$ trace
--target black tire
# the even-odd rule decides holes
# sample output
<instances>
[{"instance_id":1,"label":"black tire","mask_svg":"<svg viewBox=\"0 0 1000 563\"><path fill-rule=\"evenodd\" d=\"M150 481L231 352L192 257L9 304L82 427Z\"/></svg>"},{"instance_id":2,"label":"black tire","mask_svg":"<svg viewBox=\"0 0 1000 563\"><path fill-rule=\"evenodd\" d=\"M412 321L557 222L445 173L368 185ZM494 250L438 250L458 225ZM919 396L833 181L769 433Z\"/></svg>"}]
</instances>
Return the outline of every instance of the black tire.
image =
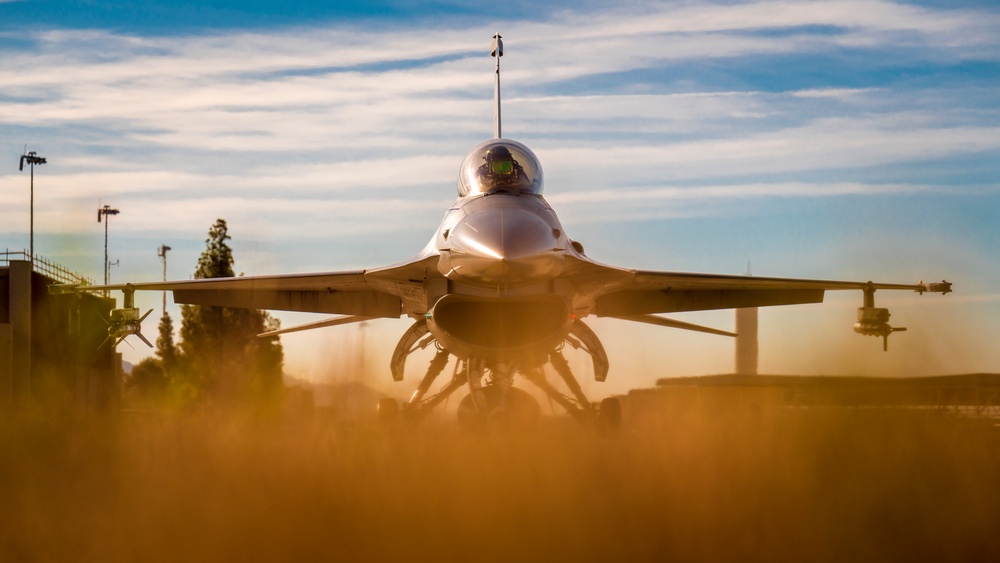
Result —
<instances>
[{"instance_id":1,"label":"black tire","mask_svg":"<svg viewBox=\"0 0 1000 563\"><path fill-rule=\"evenodd\" d=\"M511 431L530 431L536 427L540 416L541 410L537 402L529 393L517 388L508 388L505 407L499 410L500 394L499 388L492 386L487 386L482 389L488 407L484 410L477 409L471 395L465 396L459 404L458 415L460 426L471 431L496 430Z\"/></svg>"},{"instance_id":2,"label":"black tire","mask_svg":"<svg viewBox=\"0 0 1000 563\"><path fill-rule=\"evenodd\" d=\"M378 422L385 424L392 423L399 419L400 410L398 402L392 398L381 398L378 402L376 415Z\"/></svg>"},{"instance_id":3,"label":"black tire","mask_svg":"<svg viewBox=\"0 0 1000 563\"><path fill-rule=\"evenodd\" d=\"M616 433L621 430L622 422L622 407L620 399L616 397L610 397L602 400L599 407L598 416L600 430L610 433Z\"/></svg>"},{"instance_id":4,"label":"black tire","mask_svg":"<svg viewBox=\"0 0 1000 563\"><path fill-rule=\"evenodd\" d=\"M490 434L501 435L501 436L510 434L513 426L513 417L511 412L506 409L494 409L486 416L486 429Z\"/></svg>"}]
</instances>

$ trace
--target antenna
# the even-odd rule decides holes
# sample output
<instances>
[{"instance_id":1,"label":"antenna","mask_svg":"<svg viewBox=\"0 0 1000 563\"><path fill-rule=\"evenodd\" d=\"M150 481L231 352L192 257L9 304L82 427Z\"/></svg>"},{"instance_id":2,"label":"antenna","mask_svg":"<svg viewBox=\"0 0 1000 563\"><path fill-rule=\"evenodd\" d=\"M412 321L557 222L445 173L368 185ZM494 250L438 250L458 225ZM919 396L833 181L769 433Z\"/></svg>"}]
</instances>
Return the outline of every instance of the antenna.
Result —
<instances>
[{"instance_id":1,"label":"antenna","mask_svg":"<svg viewBox=\"0 0 1000 563\"><path fill-rule=\"evenodd\" d=\"M497 139L501 138L501 108L500 85L500 59L503 55L503 47L502 38L498 32L493 37L491 48L491 56L496 59L495 74L495 111L494 134Z\"/></svg>"}]
</instances>

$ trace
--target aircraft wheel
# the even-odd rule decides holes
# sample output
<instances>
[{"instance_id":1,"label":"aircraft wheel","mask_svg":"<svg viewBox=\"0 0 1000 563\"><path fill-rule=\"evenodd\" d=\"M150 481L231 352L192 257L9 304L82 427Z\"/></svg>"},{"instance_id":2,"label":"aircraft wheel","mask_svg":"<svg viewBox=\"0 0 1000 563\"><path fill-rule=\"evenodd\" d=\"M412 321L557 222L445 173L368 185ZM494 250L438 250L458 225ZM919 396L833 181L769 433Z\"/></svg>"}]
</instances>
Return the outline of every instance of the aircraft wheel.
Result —
<instances>
[{"instance_id":1,"label":"aircraft wheel","mask_svg":"<svg viewBox=\"0 0 1000 563\"><path fill-rule=\"evenodd\" d=\"M537 426L540 416L541 410L536 400L528 393L522 390L513 388L509 390L506 402L506 410L508 418L508 426L515 430L524 431L528 431L532 430Z\"/></svg>"},{"instance_id":2,"label":"aircraft wheel","mask_svg":"<svg viewBox=\"0 0 1000 563\"><path fill-rule=\"evenodd\" d=\"M400 410L398 402L392 398L382 398L378 400L377 409L377 419L379 423L387 424L395 422L399 418Z\"/></svg>"},{"instance_id":3,"label":"aircraft wheel","mask_svg":"<svg viewBox=\"0 0 1000 563\"><path fill-rule=\"evenodd\" d=\"M494 409L486 416L486 428L488 432L492 434L503 435L507 434L511 431L512 425L512 420L511 413L506 409Z\"/></svg>"},{"instance_id":4,"label":"aircraft wheel","mask_svg":"<svg viewBox=\"0 0 1000 563\"><path fill-rule=\"evenodd\" d=\"M599 427L603 431L611 433L616 433L621 430L622 422L622 407L620 399L614 397L610 397L602 400L599 407L598 416Z\"/></svg>"},{"instance_id":5,"label":"aircraft wheel","mask_svg":"<svg viewBox=\"0 0 1000 563\"><path fill-rule=\"evenodd\" d=\"M457 414L459 425L465 430L473 432L480 432L486 429L487 414L495 407L496 402L490 399L494 394L486 390L490 388L483 388L484 393L488 407L487 409L479 409L476 405L470 393L462 398L458 406Z\"/></svg>"},{"instance_id":6,"label":"aircraft wheel","mask_svg":"<svg viewBox=\"0 0 1000 563\"><path fill-rule=\"evenodd\" d=\"M465 429L474 431L510 429L518 431L534 429L539 419L541 410L534 398L525 391L515 388L509 388L503 409L499 409L500 395L499 388L488 386L483 388L488 409L478 410L470 394L465 396L460 403L458 409L459 424Z\"/></svg>"}]
</instances>

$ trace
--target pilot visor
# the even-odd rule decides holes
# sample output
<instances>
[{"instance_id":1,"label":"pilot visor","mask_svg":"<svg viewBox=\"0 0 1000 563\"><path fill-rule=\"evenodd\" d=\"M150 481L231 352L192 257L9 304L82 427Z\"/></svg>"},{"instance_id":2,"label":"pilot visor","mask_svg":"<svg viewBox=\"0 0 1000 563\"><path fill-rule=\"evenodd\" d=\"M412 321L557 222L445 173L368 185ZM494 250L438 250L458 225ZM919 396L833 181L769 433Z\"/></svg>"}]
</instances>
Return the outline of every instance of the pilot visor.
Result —
<instances>
[{"instance_id":1,"label":"pilot visor","mask_svg":"<svg viewBox=\"0 0 1000 563\"><path fill-rule=\"evenodd\" d=\"M494 173L501 174L509 174L513 171L513 166L512 161L508 160L499 160L491 163L491 169Z\"/></svg>"}]
</instances>

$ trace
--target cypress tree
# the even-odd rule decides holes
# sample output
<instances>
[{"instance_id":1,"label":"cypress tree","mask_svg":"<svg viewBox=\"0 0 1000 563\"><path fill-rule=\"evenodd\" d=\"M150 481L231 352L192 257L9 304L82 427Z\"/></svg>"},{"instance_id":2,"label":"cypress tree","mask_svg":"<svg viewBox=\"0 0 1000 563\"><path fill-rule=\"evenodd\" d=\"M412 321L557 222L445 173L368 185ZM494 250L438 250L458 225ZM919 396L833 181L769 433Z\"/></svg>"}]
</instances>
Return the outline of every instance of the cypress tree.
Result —
<instances>
[{"instance_id":1,"label":"cypress tree","mask_svg":"<svg viewBox=\"0 0 1000 563\"><path fill-rule=\"evenodd\" d=\"M169 377L176 366L177 358L177 350L173 338L173 328L172 319L169 314L165 312L158 325L158 337L156 341L156 354L165 375Z\"/></svg>"},{"instance_id":2,"label":"cypress tree","mask_svg":"<svg viewBox=\"0 0 1000 563\"><path fill-rule=\"evenodd\" d=\"M225 399L259 398L279 391L282 386L283 350L277 337L262 339L255 335L277 327L278 321L265 312L259 310L193 305L184 305L182 309L181 340L179 348L182 370L189 383L199 392ZM218 219L209 231L205 250L199 258L195 278L202 279L234 277L232 249L227 242L230 238L225 219Z\"/></svg>"}]
</instances>

